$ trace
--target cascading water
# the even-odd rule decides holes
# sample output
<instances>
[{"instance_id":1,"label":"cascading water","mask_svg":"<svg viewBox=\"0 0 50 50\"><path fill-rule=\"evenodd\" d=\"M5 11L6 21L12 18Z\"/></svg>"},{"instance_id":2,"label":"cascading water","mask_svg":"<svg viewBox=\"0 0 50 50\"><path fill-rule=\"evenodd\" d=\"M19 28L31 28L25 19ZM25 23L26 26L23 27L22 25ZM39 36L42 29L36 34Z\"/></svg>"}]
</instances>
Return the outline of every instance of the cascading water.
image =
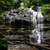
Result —
<instances>
[{"instance_id":1,"label":"cascading water","mask_svg":"<svg viewBox=\"0 0 50 50\"><path fill-rule=\"evenodd\" d=\"M43 27L44 25L43 24L44 18L41 11L41 7L37 7L37 27L38 35L37 33L38 37L37 43L41 43L41 39L43 39L43 35L44 31L43 33Z\"/></svg>"},{"instance_id":2,"label":"cascading water","mask_svg":"<svg viewBox=\"0 0 50 50\"><path fill-rule=\"evenodd\" d=\"M31 11L33 14L32 19L33 23L35 26L34 30L32 30L33 36L34 37L37 39L37 43L40 44L41 43L41 39L43 39L43 35L44 31L43 33L43 27L44 25L43 24L44 18L41 12L41 7L37 7L37 11L35 11L31 9L30 13Z\"/></svg>"}]
</instances>

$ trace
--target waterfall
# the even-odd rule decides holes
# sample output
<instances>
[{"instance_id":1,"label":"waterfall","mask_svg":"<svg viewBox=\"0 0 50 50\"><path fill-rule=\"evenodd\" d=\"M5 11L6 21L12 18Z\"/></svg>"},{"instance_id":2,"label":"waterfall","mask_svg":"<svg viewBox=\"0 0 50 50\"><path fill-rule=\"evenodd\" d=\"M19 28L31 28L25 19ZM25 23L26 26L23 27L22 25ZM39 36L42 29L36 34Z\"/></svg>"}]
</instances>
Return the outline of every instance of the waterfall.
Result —
<instances>
[{"instance_id":1,"label":"waterfall","mask_svg":"<svg viewBox=\"0 0 50 50\"><path fill-rule=\"evenodd\" d=\"M35 24L35 28L32 30L33 36L37 39L37 43L40 44L41 43L41 39L43 39L43 32L44 34L43 30L44 24L43 25L44 18L41 11L41 7L39 7L38 6L37 11L32 10L33 14L32 18L33 24L34 26Z\"/></svg>"}]
</instances>

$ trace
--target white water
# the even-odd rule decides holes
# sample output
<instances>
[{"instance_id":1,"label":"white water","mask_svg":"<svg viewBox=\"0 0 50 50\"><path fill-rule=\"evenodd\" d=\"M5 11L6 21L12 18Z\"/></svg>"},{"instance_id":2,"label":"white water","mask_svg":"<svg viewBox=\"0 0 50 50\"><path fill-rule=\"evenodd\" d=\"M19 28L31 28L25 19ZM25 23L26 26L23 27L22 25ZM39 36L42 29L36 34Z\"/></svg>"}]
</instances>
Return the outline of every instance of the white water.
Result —
<instances>
[{"instance_id":1,"label":"white water","mask_svg":"<svg viewBox=\"0 0 50 50\"><path fill-rule=\"evenodd\" d=\"M30 8L30 10L29 11L33 13L32 17L33 25L35 25L34 31L33 29L32 31L33 35L31 35L37 39L37 43L40 44L41 42L41 38L43 38L43 32L40 32L41 28L43 31L43 23L41 24L37 24L38 21L38 23L43 22L44 19L42 13L41 14L41 9L37 9L37 11L35 11ZM36 20L36 18L37 18L37 19Z\"/></svg>"}]
</instances>

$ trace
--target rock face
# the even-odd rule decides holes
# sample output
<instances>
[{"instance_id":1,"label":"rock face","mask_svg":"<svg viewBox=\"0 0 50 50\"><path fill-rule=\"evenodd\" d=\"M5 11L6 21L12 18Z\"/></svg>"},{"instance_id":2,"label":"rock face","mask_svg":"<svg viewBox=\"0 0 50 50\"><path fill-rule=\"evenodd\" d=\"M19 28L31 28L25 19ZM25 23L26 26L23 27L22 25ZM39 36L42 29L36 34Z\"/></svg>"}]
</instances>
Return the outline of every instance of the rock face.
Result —
<instances>
[{"instance_id":1,"label":"rock face","mask_svg":"<svg viewBox=\"0 0 50 50\"><path fill-rule=\"evenodd\" d=\"M12 46L16 45L17 49L18 48L28 48L32 46L25 44L28 42L30 42L30 37L29 36L31 33L32 35L31 30L34 29L33 23L31 19L31 15L33 14L29 15L31 14L25 10L12 10L9 12L8 13L5 17L4 19L5 21L5 26L7 26L12 29L7 30L7 34L5 35L5 39L9 40L8 41L9 46L10 45L14 45ZM28 47L26 47L26 46L27 46Z\"/></svg>"},{"instance_id":2,"label":"rock face","mask_svg":"<svg viewBox=\"0 0 50 50\"><path fill-rule=\"evenodd\" d=\"M10 46L8 50L36 50L38 49L34 47L32 48L18 48L14 47L10 48Z\"/></svg>"},{"instance_id":3,"label":"rock face","mask_svg":"<svg viewBox=\"0 0 50 50\"><path fill-rule=\"evenodd\" d=\"M18 29L18 27L21 28L21 27L25 28L26 26L26 28L30 27L30 29L33 28L32 21L31 22L31 17L32 13L30 16L30 13L25 10L12 10L6 15L5 19L5 23L9 23L9 25L13 25L17 27ZM17 23L18 23L18 24L17 25Z\"/></svg>"}]
</instances>

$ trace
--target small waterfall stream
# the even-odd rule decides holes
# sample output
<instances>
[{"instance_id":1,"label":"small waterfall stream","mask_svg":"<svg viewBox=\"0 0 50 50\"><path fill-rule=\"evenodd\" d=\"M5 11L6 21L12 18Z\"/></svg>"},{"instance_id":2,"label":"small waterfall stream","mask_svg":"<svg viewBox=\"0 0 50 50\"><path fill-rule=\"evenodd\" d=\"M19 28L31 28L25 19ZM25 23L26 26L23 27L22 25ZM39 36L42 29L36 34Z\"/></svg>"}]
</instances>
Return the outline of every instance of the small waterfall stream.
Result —
<instances>
[{"instance_id":1,"label":"small waterfall stream","mask_svg":"<svg viewBox=\"0 0 50 50\"><path fill-rule=\"evenodd\" d=\"M38 6L37 11L33 11L33 16L32 20L35 25L35 27L33 31L32 29L33 36L35 33L35 38L37 39L37 43L40 44L42 39L43 39L43 32L44 34L43 30L44 24L43 25L44 18L41 11L41 7L39 7Z\"/></svg>"}]
</instances>

